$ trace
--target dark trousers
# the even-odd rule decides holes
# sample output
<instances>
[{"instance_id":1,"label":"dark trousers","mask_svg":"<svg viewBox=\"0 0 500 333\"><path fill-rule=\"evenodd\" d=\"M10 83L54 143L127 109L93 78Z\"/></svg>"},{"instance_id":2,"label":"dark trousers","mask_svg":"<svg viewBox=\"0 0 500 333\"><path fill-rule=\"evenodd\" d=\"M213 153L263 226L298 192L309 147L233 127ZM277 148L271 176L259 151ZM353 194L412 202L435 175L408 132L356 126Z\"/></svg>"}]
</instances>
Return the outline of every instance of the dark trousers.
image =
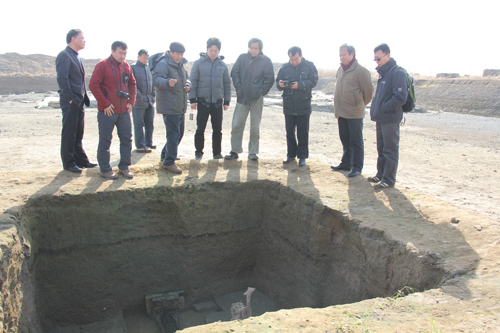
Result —
<instances>
[{"instance_id":1,"label":"dark trousers","mask_svg":"<svg viewBox=\"0 0 500 333\"><path fill-rule=\"evenodd\" d=\"M196 153L203 153L204 145L204 134L208 120L210 115L212 127L212 144L213 156L217 155L221 153L222 130L223 110L222 104L218 105L214 103L198 103L197 106L197 129L194 137Z\"/></svg>"},{"instance_id":2,"label":"dark trousers","mask_svg":"<svg viewBox=\"0 0 500 333\"><path fill-rule=\"evenodd\" d=\"M166 127L166 143L161 152L161 157L163 164L168 165L174 165L177 158L178 146L183 138L184 130L185 114L181 114L179 115L163 115L163 119Z\"/></svg>"},{"instance_id":3,"label":"dark trousers","mask_svg":"<svg viewBox=\"0 0 500 333\"><path fill-rule=\"evenodd\" d=\"M377 171L377 176L381 181L389 185L394 186L396 182L396 177L398 165L399 155L400 125L399 123L386 123L376 122L377 152L378 150Z\"/></svg>"},{"instance_id":4,"label":"dark trousers","mask_svg":"<svg viewBox=\"0 0 500 333\"><path fill-rule=\"evenodd\" d=\"M299 159L304 158L308 158L308 142L309 126L310 114L306 115L297 116L289 115L285 115L286 134L287 142L287 157L293 158L298 157Z\"/></svg>"},{"instance_id":5,"label":"dark trousers","mask_svg":"<svg viewBox=\"0 0 500 333\"><path fill-rule=\"evenodd\" d=\"M150 105L145 109L133 108L132 112L133 116L134 130L134 139L136 148L145 148L145 146L152 147L153 143L154 117L154 108Z\"/></svg>"},{"instance_id":6,"label":"dark trousers","mask_svg":"<svg viewBox=\"0 0 500 333\"><path fill-rule=\"evenodd\" d=\"M131 121L130 114L127 112L120 114L115 113L110 116L106 116L103 111L98 111L98 118L99 140L97 156L99 165L101 172L107 172L112 170L110 163L110 149L112 138L112 134L116 125L118 135L120 142L120 161L118 166L120 170L127 170L131 164L132 136Z\"/></svg>"},{"instance_id":7,"label":"dark trousers","mask_svg":"<svg viewBox=\"0 0 500 333\"><path fill-rule=\"evenodd\" d=\"M341 166L352 169L350 170L362 172L364 161L364 152L363 129L363 119L348 119L340 117L338 119L338 124L339 136L343 146L343 155L341 161Z\"/></svg>"},{"instance_id":8,"label":"dark trousers","mask_svg":"<svg viewBox=\"0 0 500 333\"><path fill-rule=\"evenodd\" d=\"M62 121L61 144L61 157L64 170L75 165L83 166L88 164L89 160L83 148L82 141L84 133L84 120L85 116L84 109L84 104L83 100L79 105L74 103L69 104L66 100L60 99L60 103L62 111Z\"/></svg>"}]
</instances>

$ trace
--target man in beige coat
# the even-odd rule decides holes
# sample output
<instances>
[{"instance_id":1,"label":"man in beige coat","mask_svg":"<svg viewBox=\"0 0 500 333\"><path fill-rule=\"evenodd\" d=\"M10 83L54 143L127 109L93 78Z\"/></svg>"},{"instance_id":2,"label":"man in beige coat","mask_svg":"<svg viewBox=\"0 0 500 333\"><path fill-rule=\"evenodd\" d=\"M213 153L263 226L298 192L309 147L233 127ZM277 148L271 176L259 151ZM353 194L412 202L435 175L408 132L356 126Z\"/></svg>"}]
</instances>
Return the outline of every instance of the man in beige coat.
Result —
<instances>
[{"instance_id":1,"label":"man in beige coat","mask_svg":"<svg viewBox=\"0 0 500 333\"><path fill-rule=\"evenodd\" d=\"M334 108L335 116L338 120L339 135L343 146L343 154L340 165L330 167L336 171L342 170L349 171L348 177L355 177L361 174L364 162L363 119L365 115L365 106L371 101L374 89L371 79L371 75L369 71L358 63L355 56L355 50L353 46L346 44L340 46L339 52L341 65L337 72L337 79L336 88L334 96Z\"/></svg>"}]
</instances>

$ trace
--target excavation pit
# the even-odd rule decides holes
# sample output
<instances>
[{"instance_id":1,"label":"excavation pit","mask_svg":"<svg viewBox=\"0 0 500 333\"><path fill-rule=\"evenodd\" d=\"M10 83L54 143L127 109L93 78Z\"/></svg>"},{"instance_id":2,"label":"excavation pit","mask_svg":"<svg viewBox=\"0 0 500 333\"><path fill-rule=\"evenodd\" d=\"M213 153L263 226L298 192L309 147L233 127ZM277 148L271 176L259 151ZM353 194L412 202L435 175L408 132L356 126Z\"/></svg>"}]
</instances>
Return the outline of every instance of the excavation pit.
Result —
<instances>
[{"instance_id":1,"label":"excavation pit","mask_svg":"<svg viewBox=\"0 0 500 333\"><path fill-rule=\"evenodd\" d=\"M386 235L383 230L359 226L361 222L349 218L346 214L332 209L281 184L269 181L254 181L245 183L208 183L178 187L162 187L55 197L47 196L30 200L22 210L21 223L23 235L31 245L29 261L34 287L36 312L43 331L53 331L78 325L88 325L146 313L145 295L183 290L185 310L202 302L213 301L227 294L253 287L270 299L277 308L318 307L355 302L370 298L390 296L406 285L421 291L441 284L446 274L437 266L423 263L417 253Z\"/></svg>"}]
</instances>

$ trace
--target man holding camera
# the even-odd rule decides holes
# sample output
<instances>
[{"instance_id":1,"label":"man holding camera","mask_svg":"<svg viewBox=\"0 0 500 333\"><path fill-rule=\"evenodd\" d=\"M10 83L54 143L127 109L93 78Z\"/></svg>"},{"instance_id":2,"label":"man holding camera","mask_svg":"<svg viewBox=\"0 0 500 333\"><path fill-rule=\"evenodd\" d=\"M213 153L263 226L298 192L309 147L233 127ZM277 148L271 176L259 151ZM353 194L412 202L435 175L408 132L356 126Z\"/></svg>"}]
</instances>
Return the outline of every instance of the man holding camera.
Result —
<instances>
[{"instance_id":1,"label":"man holding camera","mask_svg":"<svg viewBox=\"0 0 500 333\"><path fill-rule=\"evenodd\" d=\"M177 174L181 174L183 170L174 163L177 159L178 146L183 137L184 131L185 115L188 101L187 94L191 88L191 83L184 66L187 61L183 56L185 48L180 42L173 42L170 45L169 51L156 60L153 71L153 82L156 88L156 94L157 100L156 107L157 113L162 114L166 128L166 143L161 153L161 157L163 162L162 167L171 172Z\"/></svg>"},{"instance_id":2,"label":"man holding camera","mask_svg":"<svg viewBox=\"0 0 500 333\"><path fill-rule=\"evenodd\" d=\"M287 155L282 163L287 164L294 161L296 157L299 159L299 167L306 165L306 160L308 157L308 139L310 115L312 110L311 106L312 88L316 86L318 81L318 71L313 63L303 58L301 49L295 45L288 50L288 54L290 61L282 66L278 73L276 80L278 90L283 91L283 112L285 116L287 147Z\"/></svg>"},{"instance_id":3,"label":"man holding camera","mask_svg":"<svg viewBox=\"0 0 500 333\"><path fill-rule=\"evenodd\" d=\"M120 41L115 41L112 45L112 49L110 57L102 60L96 65L89 84L89 88L95 97L98 103L98 121L99 137L98 152L97 156L100 169L100 175L110 181L119 178L112 170L110 163L110 148L114 127L116 126L120 142L120 153L119 172L129 179L133 179L133 174L128 170L131 163L132 137L131 120L130 114L136 99L136 82L130 66L125 60L127 53L127 44Z\"/></svg>"}]
</instances>

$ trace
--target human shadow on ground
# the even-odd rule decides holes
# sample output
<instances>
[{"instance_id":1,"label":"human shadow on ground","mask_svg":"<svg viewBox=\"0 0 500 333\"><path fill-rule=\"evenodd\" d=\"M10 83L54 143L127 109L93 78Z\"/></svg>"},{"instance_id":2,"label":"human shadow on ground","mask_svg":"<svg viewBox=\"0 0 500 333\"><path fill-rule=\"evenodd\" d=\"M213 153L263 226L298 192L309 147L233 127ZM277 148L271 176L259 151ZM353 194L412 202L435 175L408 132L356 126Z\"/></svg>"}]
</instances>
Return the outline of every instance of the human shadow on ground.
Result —
<instances>
[{"instance_id":1,"label":"human shadow on ground","mask_svg":"<svg viewBox=\"0 0 500 333\"><path fill-rule=\"evenodd\" d=\"M228 161L230 160L224 160L223 165L224 170L227 170L227 181L240 182L241 182L241 177L240 173L242 165L242 161L240 160L234 160Z\"/></svg>"},{"instance_id":2,"label":"human shadow on ground","mask_svg":"<svg viewBox=\"0 0 500 333\"><path fill-rule=\"evenodd\" d=\"M416 207L411 200L411 194L406 194L400 191L397 187L374 191L373 186L365 177L360 176L352 178L347 176L347 172L340 172L336 174L343 175L348 183L349 211L353 219L359 222L364 234L378 234L383 233L382 239L389 244L395 242L405 249L402 253L394 253L388 256L385 261L387 278L386 292L394 291L405 286L394 286L388 277L391 276L396 278L406 272L397 272L393 262L404 260L411 260L422 267L415 270L421 275L423 289L430 289L439 287L455 277L474 272L477 267L479 256L471 247L459 229L449 223L436 223L432 218L421 211L419 203ZM473 295L466 285L465 279L454 280L461 286L457 288L441 288L455 298L470 299ZM364 249L366 256L373 255L368 247ZM428 283L424 282L428 278Z\"/></svg>"},{"instance_id":3,"label":"human shadow on ground","mask_svg":"<svg viewBox=\"0 0 500 333\"><path fill-rule=\"evenodd\" d=\"M30 197L30 199L38 197L44 195L50 196L54 194L65 185L69 183L74 179L79 177L83 174L69 172L69 171L62 170L47 184L40 189ZM84 169L87 170L89 169Z\"/></svg>"},{"instance_id":4,"label":"human shadow on ground","mask_svg":"<svg viewBox=\"0 0 500 333\"><path fill-rule=\"evenodd\" d=\"M259 161L254 161L249 159L247 162L247 181L259 180L258 179Z\"/></svg>"},{"instance_id":5,"label":"human shadow on ground","mask_svg":"<svg viewBox=\"0 0 500 333\"><path fill-rule=\"evenodd\" d=\"M318 189L316 188L311 176L311 171L308 165L300 168L296 162L291 162L291 163L283 165L283 168L288 171L287 180L287 186L303 194L307 195L316 200L320 200L320 195Z\"/></svg>"},{"instance_id":6,"label":"human shadow on ground","mask_svg":"<svg viewBox=\"0 0 500 333\"><path fill-rule=\"evenodd\" d=\"M190 161L188 169L188 174L185 180L198 179L202 182L212 182L215 180L218 170L222 164L217 160L209 159L206 163L206 170L205 168L205 164L199 161L193 160ZM202 176L200 178L199 175L201 172Z\"/></svg>"}]
</instances>

